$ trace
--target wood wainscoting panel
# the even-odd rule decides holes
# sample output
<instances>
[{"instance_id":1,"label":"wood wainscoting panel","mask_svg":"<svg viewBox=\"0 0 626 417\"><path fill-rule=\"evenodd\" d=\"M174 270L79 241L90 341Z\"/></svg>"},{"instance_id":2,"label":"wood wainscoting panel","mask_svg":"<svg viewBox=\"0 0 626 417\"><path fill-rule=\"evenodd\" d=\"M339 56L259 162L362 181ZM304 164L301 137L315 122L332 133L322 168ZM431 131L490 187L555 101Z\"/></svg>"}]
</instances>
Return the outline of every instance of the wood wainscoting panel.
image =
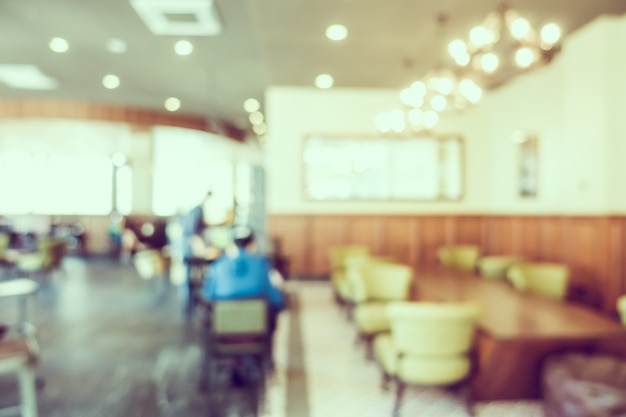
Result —
<instances>
[{"instance_id":1,"label":"wood wainscoting panel","mask_svg":"<svg viewBox=\"0 0 626 417\"><path fill-rule=\"evenodd\" d=\"M564 218L551 216L549 217L543 217L539 219L540 223L541 237L541 261L550 262L564 262Z\"/></svg>"},{"instance_id":2,"label":"wood wainscoting panel","mask_svg":"<svg viewBox=\"0 0 626 417\"><path fill-rule=\"evenodd\" d=\"M377 253L380 240L378 235L380 227L379 226L380 221L378 217L368 216L348 216L346 219L346 242L344 243L351 244L364 245L370 248L371 253Z\"/></svg>"},{"instance_id":3,"label":"wood wainscoting panel","mask_svg":"<svg viewBox=\"0 0 626 417\"><path fill-rule=\"evenodd\" d=\"M511 254L515 253L514 246L514 242L515 238L514 233L514 217L506 217L494 216L486 219L487 225L486 230L487 232L486 247L483 247L483 253L493 255Z\"/></svg>"},{"instance_id":4,"label":"wood wainscoting panel","mask_svg":"<svg viewBox=\"0 0 626 417\"><path fill-rule=\"evenodd\" d=\"M438 248L451 242L447 241L446 231L447 221L446 217L423 216L417 218L417 227L418 231L417 238L418 258L422 266L434 266L438 265L437 252Z\"/></svg>"},{"instance_id":5,"label":"wood wainscoting panel","mask_svg":"<svg viewBox=\"0 0 626 417\"><path fill-rule=\"evenodd\" d=\"M476 245L482 247L483 245L483 218L479 216L460 216L456 218L454 226L453 240L455 244L467 244Z\"/></svg>"},{"instance_id":6,"label":"wood wainscoting panel","mask_svg":"<svg viewBox=\"0 0 626 417\"><path fill-rule=\"evenodd\" d=\"M564 245L565 256L564 263L568 265L571 271L570 288L581 293L577 294L572 294L574 299L578 299L586 304L598 307L602 304L603 294L605 287L605 271L608 259L607 240L607 220L603 218L570 217L564 220Z\"/></svg>"},{"instance_id":7,"label":"wood wainscoting panel","mask_svg":"<svg viewBox=\"0 0 626 417\"><path fill-rule=\"evenodd\" d=\"M438 248L446 244L465 243L480 245L483 254L519 254L532 261L563 263L572 268L572 299L600 308L612 314L616 314L615 300L626 291L626 216L577 216L535 215L531 216L477 215L364 215L360 214L342 215L271 215L269 219L270 234L280 239L284 255L290 258L291 271L296 275L328 275L330 271L327 253L330 246L341 244L361 244L369 246L374 254L394 257L397 261L420 267L436 266L438 262L436 254Z\"/></svg>"},{"instance_id":8,"label":"wood wainscoting panel","mask_svg":"<svg viewBox=\"0 0 626 417\"><path fill-rule=\"evenodd\" d=\"M606 311L616 311L616 300L622 295L626 294L626 220L623 218L610 218L608 221L608 252L608 256L606 274L607 279L604 286L605 293L603 299L604 303L603 308Z\"/></svg>"},{"instance_id":9,"label":"wood wainscoting panel","mask_svg":"<svg viewBox=\"0 0 626 417\"><path fill-rule=\"evenodd\" d=\"M309 241L310 237L309 230L309 217L304 215L273 215L268 218L269 233L271 237L279 240L281 249L284 256L288 257L289 263L290 273L297 275L305 274L309 273L310 263L309 256L312 251L317 250Z\"/></svg>"},{"instance_id":10,"label":"wood wainscoting panel","mask_svg":"<svg viewBox=\"0 0 626 417\"><path fill-rule=\"evenodd\" d=\"M382 246L380 251L376 253L383 256L389 256L397 262L410 265L415 265L417 257L417 249L415 246L415 233L411 233L416 229L415 223L417 218L405 216L387 216L382 219L381 242Z\"/></svg>"},{"instance_id":11,"label":"wood wainscoting panel","mask_svg":"<svg viewBox=\"0 0 626 417\"><path fill-rule=\"evenodd\" d=\"M539 261L541 258L541 236L540 217L521 217L516 220L516 235L517 237L515 253L520 255L530 261Z\"/></svg>"},{"instance_id":12,"label":"wood wainscoting panel","mask_svg":"<svg viewBox=\"0 0 626 417\"><path fill-rule=\"evenodd\" d=\"M330 263L328 253L328 249L333 246L341 245L347 243L346 234L346 229L347 221L346 216L320 216L310 216L310 232L308 235L311 245L311 249L308 254L310 258L309 273L314 276L319 276L328 275L330 271Z\"/></svg>"}]
</instances>

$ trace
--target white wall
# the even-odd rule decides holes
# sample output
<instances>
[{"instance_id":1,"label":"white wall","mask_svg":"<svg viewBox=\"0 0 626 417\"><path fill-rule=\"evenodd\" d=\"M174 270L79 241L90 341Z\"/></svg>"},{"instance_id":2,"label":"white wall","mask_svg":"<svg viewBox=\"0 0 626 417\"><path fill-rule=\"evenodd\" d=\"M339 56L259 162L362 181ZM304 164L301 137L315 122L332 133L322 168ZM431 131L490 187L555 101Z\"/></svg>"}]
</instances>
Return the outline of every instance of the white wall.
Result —
<instances>
[{"instance_id":1,"label":"white wall","mask_svg":"<svg viewBox=\"0 0 626 417\"><path fill-rule=\"evenodd\" d=\"M602 17L568 37L554 61L546 67L519 77L502 87L487 92L479 105L464 114L443 120L437 128L439 133L461 133L466 142L466 197L459 203L409 202L315 202L304 200L301 155L303 137L311 133L340 134L377 134L372 120L377 113L399 106L398 91L342 89L322 91L311 88L272 87L266 93L266 111L269 127L267 161L269 180L268 208L270 213L441 213L596 214L626 211L626 193L621 192L621 179L626 178L626 76L626 18ZM538 197L522 198L517 195L518 146L511 140L515 130L524 130L538 136L539 168Z\"/></svg>"}]
</instances>

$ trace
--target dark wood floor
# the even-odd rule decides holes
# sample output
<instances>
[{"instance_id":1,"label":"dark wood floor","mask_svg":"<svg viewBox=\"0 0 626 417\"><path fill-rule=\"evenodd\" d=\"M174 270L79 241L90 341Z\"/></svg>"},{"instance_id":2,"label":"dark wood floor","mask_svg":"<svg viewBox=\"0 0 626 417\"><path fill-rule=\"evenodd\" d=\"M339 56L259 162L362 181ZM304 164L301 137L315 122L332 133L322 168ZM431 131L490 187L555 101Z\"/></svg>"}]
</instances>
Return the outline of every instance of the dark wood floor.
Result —
<instances>
[{"instance_id":1,"label":"dark wood floor","mask_svg":"<svg viewBox=\"0 0 626 417\"><path fill-rule=\"evenodd\" d=\"M201 336L199 315L188 321L183 314L180 299L175 288L166 289L160 282L141 280L130 266L99 260L85 261L71 258L66 260L64 271L55 274L51 281L44 281L38 294L30 304L30 318L37 325L42 354L37 374L45 381L38 395L40 417L110 417L221 416L250 415L254 400L247 388L231 389L229 375L221 374L222 387L227 394L218 401L209 401L209 396L198 391L201 357ZM15 405L18 399L15 377L0 374L0 407ZM14 300L0 300L0 321L10 321L16 310Z\"/></svg>"}]
</instances>

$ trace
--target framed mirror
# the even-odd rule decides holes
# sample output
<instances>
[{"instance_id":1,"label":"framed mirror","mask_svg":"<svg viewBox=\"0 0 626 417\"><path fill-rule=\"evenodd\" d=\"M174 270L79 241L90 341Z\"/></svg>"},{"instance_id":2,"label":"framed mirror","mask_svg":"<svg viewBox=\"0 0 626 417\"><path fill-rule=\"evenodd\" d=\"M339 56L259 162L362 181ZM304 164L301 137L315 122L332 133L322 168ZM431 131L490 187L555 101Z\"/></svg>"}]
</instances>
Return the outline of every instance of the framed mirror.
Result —
<instances>
[{"instance_id":1,"label":"framed mirror","mask_svg":"<svg viewBox=\"0 0 626 417\"><path fill-rule=\"evenodd\" d=\"M462 139L458 136L418 136L402 138L350 136L311 135L305 138L302 152L305 196L309 199L320 201L371 200L458 201L464 196L464 152Z\"/></svg>"}]
</instances>

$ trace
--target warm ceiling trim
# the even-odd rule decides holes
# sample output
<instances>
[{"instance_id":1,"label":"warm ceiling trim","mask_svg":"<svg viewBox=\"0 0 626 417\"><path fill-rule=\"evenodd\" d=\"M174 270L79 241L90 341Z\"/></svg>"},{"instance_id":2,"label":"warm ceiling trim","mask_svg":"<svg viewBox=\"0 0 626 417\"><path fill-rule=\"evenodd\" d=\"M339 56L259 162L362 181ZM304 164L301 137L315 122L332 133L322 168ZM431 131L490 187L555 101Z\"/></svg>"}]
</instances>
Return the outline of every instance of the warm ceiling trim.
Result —
<instances>
[{"instance_id":1,"label":"warm ceiling trim","mask_svg":"<svg viewBox=\"0 0 626 417\"><path fill-rule=\"evenodd\" d=\"M7 100L0 102L0 119L20 119L29 118L97 120L115 122L122 122L137 126L154 126L159 125L179 127L204 131L224 136L237 141L244 141L245 133L231 125L201 116L167 112L151 109L147 109L83 102L43 100Z\"/></svg>"}]
</instances>

